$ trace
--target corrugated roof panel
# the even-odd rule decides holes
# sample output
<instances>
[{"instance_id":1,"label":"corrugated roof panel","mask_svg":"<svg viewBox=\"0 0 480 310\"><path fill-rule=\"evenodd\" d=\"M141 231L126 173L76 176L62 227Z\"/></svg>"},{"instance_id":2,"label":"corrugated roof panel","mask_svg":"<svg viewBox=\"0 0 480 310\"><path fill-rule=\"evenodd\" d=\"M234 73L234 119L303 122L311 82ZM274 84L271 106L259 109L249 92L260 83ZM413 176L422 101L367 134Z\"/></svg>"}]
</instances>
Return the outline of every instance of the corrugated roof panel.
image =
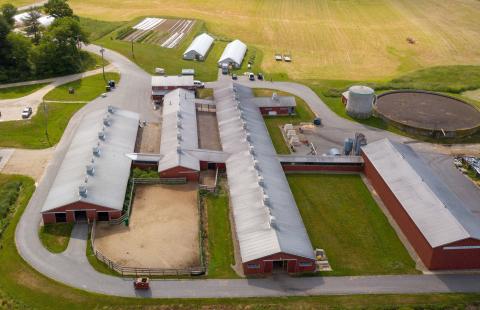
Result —
<instances>
[{"instance_id":1,"label":"corrugated roof panel","mask_svg":"<svg viewBox=\"0 0 480 310\"><path fill-rule=\"evenodd\" d=\"M362 150L405 209L432 247L436 247L469 238L480 239L480 222L468 209L462 200L450 191L446 185L436 177L427 164L408 146L392 142L387 139L367 144Z\"/></svg>"},{"instance_id":2,"label":"corrugated roof panel","mask_svg":"<svg viewBox=\"0 0 480 310\"><path fill-rule=\"evenodd\" d=\"M194 52L204 57L207 53L215 39L206 33L202 33L193 40L189 47L185 50L184 55L190 52Z\"/></svg>"},{"instance_id":3,"label":"corrugated roof panel","mask_svg":"<svg viewBox=\"0 0 480 310\"><path fill-rule=\"evenodd\" d=\"M227 61L229 62L233 62L238 66L240 66L242 62L247 50L247 46L241 41L240 40L236 40L227 44L218 62L218 63L222 63Z\"/></svg>"}]
</instances>

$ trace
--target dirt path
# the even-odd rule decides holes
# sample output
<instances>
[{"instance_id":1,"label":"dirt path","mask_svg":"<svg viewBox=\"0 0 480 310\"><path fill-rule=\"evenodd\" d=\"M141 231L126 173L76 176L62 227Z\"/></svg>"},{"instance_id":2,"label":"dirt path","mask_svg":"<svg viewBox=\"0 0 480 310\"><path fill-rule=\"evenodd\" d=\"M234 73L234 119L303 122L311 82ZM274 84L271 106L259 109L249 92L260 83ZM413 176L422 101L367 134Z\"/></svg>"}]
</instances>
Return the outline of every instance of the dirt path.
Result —
<instances>
[{"instance_id":1,"label":"dirt path","mask_svg":"<svg viewBox=\"0 0 480 310\"><path fill-rule=\"evenodd\" d=\"M96 248L111 260L124 266L135 267L177 269L199 266L199 219L196 196L197 184L192 183L184 185L142 185L136 187L131 219L129 227L118 225L98 224L95 241Z\"/></svg>"}]
</instances>

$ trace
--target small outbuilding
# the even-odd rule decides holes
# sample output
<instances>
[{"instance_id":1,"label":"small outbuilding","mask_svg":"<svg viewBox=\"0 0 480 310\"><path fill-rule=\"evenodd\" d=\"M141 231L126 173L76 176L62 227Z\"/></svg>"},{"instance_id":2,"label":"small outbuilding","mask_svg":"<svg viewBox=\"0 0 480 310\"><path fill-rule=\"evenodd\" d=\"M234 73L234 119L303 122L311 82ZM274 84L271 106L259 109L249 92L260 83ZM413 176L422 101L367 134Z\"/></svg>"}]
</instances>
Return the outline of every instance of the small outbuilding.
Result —
<instances>
[{"instance_id":1,"label":"small outbuilding","mask_svg":"<svg viewBox=\"0 0 480 310\"><path fill-rule=\"evenodd\" d=\"M195 90L194 77L191 75L181 75L177 76L152 76L152 100L155 104L159 104L163 102L163 99L166 94L171 91L180 88L187 90Z\"/></svg>"},{"instance_id":2,"label":"small outbuilding","mask_svg":"<svg viewBox=\"0 0 480 310\"><path fill-rule=\"evenodd\" d=\"M295 97L291 96L279 96L274 92L271 97L256 97L246 101L257 106L259 108L262 115L291 115L295 113L296 103Z\"/></svg>"},{"instance_id":3,"label":"small outbuilding","mask_svg":"<svg viewBox=\"0 0 480 310\"><path fill-rule=\"evenodd\" d=\"M215 39L206 33L203 33L195 38L190 45L185 51L182 57L187 60L197 60L201 61L205 60L206 56L212 45Z\"/></svg>"},{"instance_id":4,"label":"small outbuilding","mask_svg":"<svg viewBox=\"0 0 480 310\"><path fill-rule=\"evenodd\" d=\"M224 64L231 65L235 68L240 68L244 58L247 51L247 45L240 40L236 40L229 43L224 50L218 62L218 66L220 67Z\"/></svg>"}]
</instances>

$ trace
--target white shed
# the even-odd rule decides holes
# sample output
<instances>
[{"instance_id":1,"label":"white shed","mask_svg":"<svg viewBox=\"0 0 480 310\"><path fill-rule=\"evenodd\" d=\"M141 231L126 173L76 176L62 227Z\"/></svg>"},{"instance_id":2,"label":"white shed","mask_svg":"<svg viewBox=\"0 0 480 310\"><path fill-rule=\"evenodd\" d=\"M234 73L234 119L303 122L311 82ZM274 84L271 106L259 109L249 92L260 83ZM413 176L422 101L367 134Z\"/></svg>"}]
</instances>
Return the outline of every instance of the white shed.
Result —
<instances>
[{"instance_id":1,"label":"white shed","mask_svg":"<svg viewBox=\"0 0 480 310\"><path fill-rule=\"evenodd\" d=\"M215 39L206 33L203 33L195 38L190 45L185 51L182 58L189 60L199 60L203 61L205 58Z\"/></svg>"},{"instance_id":2,"label":"white shed","mask_svg":"<svg viewBox=\"0 0 480 310\"><path fill-rule=\"evenodd\" d=\"M244 57L247 51L247 47L244 43L239 40L234 40L236 41L231 42L227 45L220 58L218 64L221 68L222 64L232 65L236 68L240 68Z\"/></svg>"}]
</instances>

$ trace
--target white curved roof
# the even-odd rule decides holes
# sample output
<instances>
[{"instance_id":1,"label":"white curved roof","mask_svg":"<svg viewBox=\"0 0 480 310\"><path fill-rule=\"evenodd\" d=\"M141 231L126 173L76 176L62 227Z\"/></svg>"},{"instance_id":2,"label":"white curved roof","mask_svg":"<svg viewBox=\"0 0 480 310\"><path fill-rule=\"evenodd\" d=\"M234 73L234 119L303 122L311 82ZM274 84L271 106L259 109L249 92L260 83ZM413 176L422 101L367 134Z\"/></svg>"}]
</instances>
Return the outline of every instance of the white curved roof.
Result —
<instances>
[{"instance_id":1,"label":"white curved roof","mask_svg":"<svg viewBox=\"0 0 480 310\"><path fill-rule=\"evenodd\" d=\"M236 40L234 41L229 43L224 50L218 62L220 63L228 61L229 62L235 62L239 66L242 62L244 57L247 50L247 46L242 42L240 40Z\"/></svg>"},{"instance_id":2,"label":"white curved roof","mask_svg":"<svg viewBox=\"0 0 480 310\"><path fill-rule=\"evenodd\" d=\"M188 53L193 51L199 54L204 57L207 53L211 46L214 40L215 39L206 33L203 33L195 38L187 49L185 50L184 55Z\"/></svg>"}]
</instances>

